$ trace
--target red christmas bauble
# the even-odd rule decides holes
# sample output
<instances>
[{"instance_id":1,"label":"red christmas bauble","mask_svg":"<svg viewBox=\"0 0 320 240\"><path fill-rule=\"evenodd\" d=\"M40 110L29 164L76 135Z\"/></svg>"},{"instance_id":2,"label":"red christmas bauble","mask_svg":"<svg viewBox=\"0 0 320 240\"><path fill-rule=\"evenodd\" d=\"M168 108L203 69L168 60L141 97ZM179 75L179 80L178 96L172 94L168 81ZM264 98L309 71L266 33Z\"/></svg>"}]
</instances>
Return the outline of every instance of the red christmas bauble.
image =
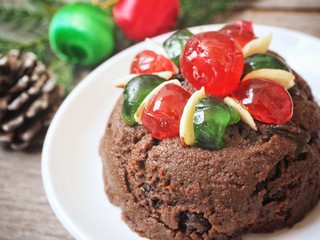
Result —
<instances>
[{"instance_id":1,"label":"red christmas bauble","mask_svg":"<svg viewBox=\"0 0 320 240\"><path fill-rule=\"evenodd\" d=\"M139 41L144 39L148 37L152 37L169 31L176 25L179 11L179 0L134 0L119 0L113 9L114 18L116 22L127 37L133 40Z\"/></svg>"}]
</instances>

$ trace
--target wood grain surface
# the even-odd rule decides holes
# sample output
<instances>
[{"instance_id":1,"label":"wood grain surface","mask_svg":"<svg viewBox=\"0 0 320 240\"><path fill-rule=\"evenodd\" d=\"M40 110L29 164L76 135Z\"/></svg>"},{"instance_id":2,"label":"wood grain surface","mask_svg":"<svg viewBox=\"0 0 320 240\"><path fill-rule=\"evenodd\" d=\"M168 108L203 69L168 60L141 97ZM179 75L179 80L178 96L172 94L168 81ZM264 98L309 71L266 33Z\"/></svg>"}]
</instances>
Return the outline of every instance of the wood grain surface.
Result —
<instances>
[{"instance_id":1,"label":"wood grain surface","mask_svg":"<svg viewBox=\"0 0 320 240\"><path fill-rule=\"evenodd\" d=\"M62 226L54 214L49 205L44 192L41 176L41 152L29 153L14 152L0 148L0 240L6 240L19 239L23 240L30 239L72 239L71 235ZM215 22L231 22L238 19L252 20L256 23L260 24L283 27L303 32L314 36L320 38L320 0L272 0L242 1L238 0L228 12L216 18Z\"/></svg>"}]
</instances>

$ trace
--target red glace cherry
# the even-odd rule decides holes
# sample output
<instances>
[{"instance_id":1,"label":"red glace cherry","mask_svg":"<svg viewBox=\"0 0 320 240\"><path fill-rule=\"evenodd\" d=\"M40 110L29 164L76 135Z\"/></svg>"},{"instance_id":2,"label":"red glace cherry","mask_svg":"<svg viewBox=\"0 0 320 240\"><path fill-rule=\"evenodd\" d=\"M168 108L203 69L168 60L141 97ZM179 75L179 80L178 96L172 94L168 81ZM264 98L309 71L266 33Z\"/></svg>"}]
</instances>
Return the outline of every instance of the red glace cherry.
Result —
<instances>
[{"instance_id":1,"label":"red glace cherry","mask_svg":"<svg viewBox=\"0 0 320 240\"><path fill-rule=\"evenodd\" d=\"M286 89L282 86L276 82L264 79L253 78L241 82L239 86L232 94L232 96L240 101L243 105L247 107L250 113L256 120L267 123L282 124L290 120L292 116L293 112L293 103L290 95Z\"/></svg>"},{"instance_id":2,"label":"red glace cherry","mask_svg":"<svg viewBox=\"0 0 320 240\"><path fill-rule=\"evenodd\" d=\"M135 56L131 65L130 73L133 74L145 74L158 72L165 71L170 71L174 73L177 73L177 68L173 62L169 59L160 54L158 54L150 50L143 50Z\"/></svg>"},{"instance_id":3,"label":"red glace cherry","mask_svg":"<svg viewBox=\"0 0 320 240\"><path fill-rule=\"evenodd\" d=\"M203 85L207 94L211 94L215 96L226 96L237 88L243 69L244 63L244 59L240 45L230 36L217 32L204 32L191 36L186 43L180 59L180 67L182 75L197 89L200 89Z\"/></svg>"},{"instance_id":4,"label":"red glace cherry","mask_svg":"<svg viewBox=\"0 0 320 240\"><path fill-rule=\"evenodd\" d=\"M154 138L161 139L169 137L178 136L179 132L180 119L182 115L183 110L187 102L190 97L190 93L189 93L181 87L174 84L168 84L163 87L155 97L150 101L148 105L144 110L141 120L142 120L142 125L147 128Z\"/></svg>"},{"instance_id":5,"label":"red glace cherry","mask_svg":"<svg viewBox=\"0 0 320 240\"><path fill-rule=\"evenodd\" d=\"M248 21L237 21L233 24L227 25L218 31L220 32L229 35L235 39L241 46L242 47L244 47L247 43L256 38L254 33L253 31L252 22Z\"/></svg>"}]
</instances>

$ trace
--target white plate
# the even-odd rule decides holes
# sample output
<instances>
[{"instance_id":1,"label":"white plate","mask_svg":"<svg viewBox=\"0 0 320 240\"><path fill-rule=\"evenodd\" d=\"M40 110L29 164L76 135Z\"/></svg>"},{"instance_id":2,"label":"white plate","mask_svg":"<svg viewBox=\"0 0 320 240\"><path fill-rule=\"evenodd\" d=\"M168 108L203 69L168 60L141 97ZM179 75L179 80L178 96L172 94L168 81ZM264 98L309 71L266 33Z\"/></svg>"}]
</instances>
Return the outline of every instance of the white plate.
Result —
<instances>
[{"instance_id":1,"label":"white plate","mask_svg":"<svg viewBox=\"0 0 320 240\"><path fill-rule=\"evenodd\" d=\"M51 206L59 219L68 231L77 239L88 239L137 240L141 238L129 229L120 219L120 210L109 203L104 193L101 161L98 153L99 143L105 128L108 117L121 91L113 86L113 80L128 74L130 63L134 55L145 48L145 43L140 43L116 55L97 68L74 89L64 102L53 119L45 140L42 157L42 174L45 191ZM304 77L312 87L314 93L320 100L320 40L316 38L294 31L267 26L255 25L254 28L257 36L264 36L272 32L273 36L271 48L283 56L288 61L289 65ZM246 235L243 239L252 240L274 239L281 240L319 239L320 219L320 205L292 229L286 229L272 234L260 235ZM191 28L192 32L220 29L221 25L208 25L206 26ZM160 43L170 35L166 34L154 39Z\"/></svg>"}]
</instances>

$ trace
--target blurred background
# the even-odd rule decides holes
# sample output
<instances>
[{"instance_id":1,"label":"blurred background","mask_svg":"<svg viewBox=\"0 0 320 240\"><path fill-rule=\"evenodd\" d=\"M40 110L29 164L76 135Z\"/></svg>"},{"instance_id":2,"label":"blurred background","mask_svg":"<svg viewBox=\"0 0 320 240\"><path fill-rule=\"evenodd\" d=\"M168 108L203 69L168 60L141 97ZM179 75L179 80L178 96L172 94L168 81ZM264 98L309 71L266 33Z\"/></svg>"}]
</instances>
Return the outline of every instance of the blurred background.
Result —
<instances>
[{"instance_id":1,"label":"blurred background","mask_svg":"<svg viewBox=\"0 0 320 240\"><path fill-rule=\"evenodd\" d=\"M59 100L50 102L52 108L50 114L55 110L76 84L102 62L122 50L140 41L144 37L151 37L167 31L204 24L231 23L240 20L252 21L257 24L269 25L291 29L320 38L320 0L199 0L195 1L191 0L161 0L166 4L158 9L137 0L131 0L138 4L136 9L130 10L131 18L129 22L124 22L123 17L125 8L120 4L123 0L100 1L96 0L83 2L93 5L100 9L91 11L89 7L85 8L83 13L69 9L65 10L66 16L59 11L74 1L50 0L0 0L0 102L7 93L3 90L9 76L15 76L17 69L4 76L4 70L8 63L4 60L10 53L13 60L12 64L18 68L22 68L19 60L25 52L33 52L31 59L34 65L42 65L46 68L42 72L55 76L55 84L63 89L59 94ZM11 140L6 139L5 147L0 147L0 239L72 239L54 215L48 203L43 190L40 167L41 163L41 138L39 148L35 151L20 151L34 142L29 140L19 145ZM82 62L80 51L69 52L69 56L64 56L64 49L60 49L53 36L66 21L75 12L86 20L94 19L98 15L105 16L108 22L101 25L88 27L84 34L91 34L90 30L98 26L109 30L102 36L97 36L93 41L106 38L109 45L105 55ZM146 8L168 13L165 19L153 19L146 28L146 22L140 22ZM68 26L68 33L73 32L74 26ZM87 50L96 53L98 47ZM59 20L57 24L53 24L54 17ZM136 23L138 30L131 31ZM0 127L2 114L0 107ZM0 129L0 144L2 138ZM13 48L18 51L12 53Z\"/></svg>"}]
</instances>

